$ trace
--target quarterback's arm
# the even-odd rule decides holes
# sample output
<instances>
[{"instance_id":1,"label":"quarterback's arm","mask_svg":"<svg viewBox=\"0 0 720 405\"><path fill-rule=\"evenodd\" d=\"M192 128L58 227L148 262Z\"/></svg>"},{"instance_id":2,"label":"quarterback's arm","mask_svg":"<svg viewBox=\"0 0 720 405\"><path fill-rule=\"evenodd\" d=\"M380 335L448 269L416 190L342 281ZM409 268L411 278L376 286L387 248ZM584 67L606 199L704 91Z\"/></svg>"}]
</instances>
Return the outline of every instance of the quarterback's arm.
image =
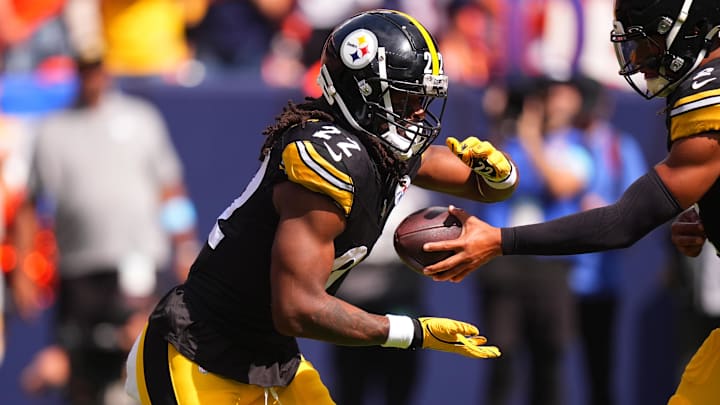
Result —
<instances>
[{"instance_id":1,"label":"quarterback's arm","mask_svg":"<svg viewBox=\"0 0 720 405\"><path fill-rule=\"evenodd\" d=\"M717 134L698 135L674 142L668 157L651 171L633 183L615 204L560 218L556 220L537 224L501 229L493 227L464 213L457 213L464 221L464 232L458 240L425 244L426 251L453 250L457 253L447 259L426 268L426 273L435 274L435 279L459 281L479 266L499 255L562 255L602 251L630 246L653 229L669 220L701 198L718 178L720 174L720 145Z\"/></svg>"},{"instance_id":2,"label":"quarterback's arm","mask_svg":"<svg viewBox=\"0 0 720 405\"><path fill-rule=\"evenodd\" d=\"M514 178L515 182L512 186L505 188L493 188L445 146L431 145L422 156L422 164L412 183L420 187L449 194L468 199L485 202L495 202L507 199L513 192L517 185L517 174Z\"/></svg>"},{"instance_id":3,"label":"quarterback's arm","mask_svg":"<svg viewBox=\"0 0 720 405\"><path fill-rule=\"evenodd\" d=\"M664 184L684 209L698 202L701 198L720 177L720 133L707 133L680 139L674 142L666 159L656 165L655 169Z\"/></svg>"},{"instance_id":4,"label":"quarterback's arm","mask_svg":"<svg viewBox=\"0 0 720 405\"><path fill-rule=\"evenodd\" d=\"M455 250L455 255L425 268L426 274L432 274L434 279L440 281L445 280L460 281L468 274L496 256L505 255L564 255L602 251L629 246L656 227L667 221L680 212L680 207L653 171L639 178L623 195L617 203L567 216L551 221L529 225L505 228L496 228L460 210L452 208L451 213L463 221L463 231L459 239L425 244L426 251Z\"/></svg>"},{"instance_id":5,"label":"quarterback's arm","mask_svg":"<svg viewBox=\"0 0 720 405\"><path fill-rule=\"evenodd\" d=\"M720 176L720 136L712 134L701 134L675 141L666 159L656 165L654 169L634 183L621 197L618 202L607 207L589 211L587 215L574 215L561 220L524 227L506 228L502 230L502 253L506 255L513 254L569 254L601 251L630 246L653 229L664 223L700 200Z\"/></svg>"}]
</instances>

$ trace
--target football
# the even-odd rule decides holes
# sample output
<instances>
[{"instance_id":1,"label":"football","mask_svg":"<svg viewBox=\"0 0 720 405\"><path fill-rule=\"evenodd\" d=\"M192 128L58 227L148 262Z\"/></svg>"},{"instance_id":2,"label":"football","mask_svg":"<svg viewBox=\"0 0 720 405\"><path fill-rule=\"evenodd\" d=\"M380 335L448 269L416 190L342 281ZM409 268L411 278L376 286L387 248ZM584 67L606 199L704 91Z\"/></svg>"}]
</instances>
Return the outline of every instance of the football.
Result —
<instances>
[{"instance_id":1,"label":"football","mask_svg":"<svg viewBox=\"0 0 720 405\"><path fill-rule=\"evenodd\" d=\"M408 267L421 274L424 267L442 260L452 255L453 251L425 252L422 246L427 242L455 239L460 236L462 229L462 224L460 220L448 213L448 208L443 206L433 206L416 211L403 219L396 229L394 235L394 247L397 254Z\"/></svg>"}]
</instances>

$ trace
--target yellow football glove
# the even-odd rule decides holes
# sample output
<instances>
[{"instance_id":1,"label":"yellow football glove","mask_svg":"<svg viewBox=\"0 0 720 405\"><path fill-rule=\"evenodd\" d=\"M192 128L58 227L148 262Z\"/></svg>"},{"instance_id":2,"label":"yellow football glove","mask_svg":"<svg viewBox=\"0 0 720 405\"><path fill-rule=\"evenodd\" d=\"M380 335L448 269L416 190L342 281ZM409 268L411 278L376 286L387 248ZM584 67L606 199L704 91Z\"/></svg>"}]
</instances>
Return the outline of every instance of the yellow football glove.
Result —
<instances>
[{"instance_id":1,"label":"yellow football glove","mask_svg":"<svg viewBox=\"0 0 720 405\"><path fill-rule=\"evenodd\" d=\"M422 333L422 342L417 344L418 347L459 354L467 357L476 358L495 358L500 356L501 354L498 348L494 346L483 346L488 340L484 337L479 335L479 330L474 325L452 319L429 317L418 318Z\"/></svg>"},{"instance_id":2,"label":"yellow football glove","mask_svg":"<svg viewBox=\"0 0 720 405\"><path fill-rule=\"evenodd\" d=\"M502 152L498 150L489 142L481 140L472 136L461 142L453 137L447 137L446 144L450 150L476 173L491 183L501 183L507 180L513 173L513 165Z\"/></svg>"}]
</instances>

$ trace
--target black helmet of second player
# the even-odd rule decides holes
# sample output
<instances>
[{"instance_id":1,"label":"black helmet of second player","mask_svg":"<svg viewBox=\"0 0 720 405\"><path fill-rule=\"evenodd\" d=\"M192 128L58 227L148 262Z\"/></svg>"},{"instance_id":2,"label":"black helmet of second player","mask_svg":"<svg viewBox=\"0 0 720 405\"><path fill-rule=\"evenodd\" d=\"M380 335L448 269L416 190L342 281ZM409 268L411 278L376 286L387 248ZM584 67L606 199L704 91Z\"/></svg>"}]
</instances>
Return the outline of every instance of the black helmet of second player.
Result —
<instances>
[{"instance_id":1,"label":"black helmet of second player","mask_svg":"<svg viewBox=\"0 0 720 405\"><path fill-rule=\"evenodd\" d=\"M326 40L321 57L321 71L317 80L326 99L350 126L369 135L378 137L393 149L400 158L406 159L425 150L439 134L447 96L448 79L443 70L443 62L435 40L422 24L407 14L392 10L372 10L356 15L335 28ZM412 113L422 109L421 115Z\"/></svg>"},{"instance_id":2,"label":"black helmet of second player","mask_svg":"<svg viewBox=\"0 0 720 405\"><path fill-rule=\"evenodd\" d=\"M636 91L648 99L657 96L667 96L706 57L707 53L719 45L718 34L720 27L720 0L615 0L615 19L611 37L620 66L620 72Z\"/></svg>"}]
</instances>

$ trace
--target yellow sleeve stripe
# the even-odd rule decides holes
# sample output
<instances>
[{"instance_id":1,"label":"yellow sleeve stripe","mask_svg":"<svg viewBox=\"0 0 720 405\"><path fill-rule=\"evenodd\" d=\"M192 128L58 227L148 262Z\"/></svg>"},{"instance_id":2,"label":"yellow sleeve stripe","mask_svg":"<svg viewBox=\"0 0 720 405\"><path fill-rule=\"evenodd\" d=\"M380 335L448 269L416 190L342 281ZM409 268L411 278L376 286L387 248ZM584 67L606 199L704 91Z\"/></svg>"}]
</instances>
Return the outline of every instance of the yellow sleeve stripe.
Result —
<instances>
[{"instance_id":1,"label":"yellow sleeve stripe","mask_svg":"<svg viewBox=\"0 0 720 405\"><path fill-rule=\"evenodd\" d=\"M677 109L681 109L687 105L698 101L707 98L711 98L715 96L720 96L720 89L715 89L713 90L705 91L687 96L680 99L674 104L672 112Z\"/></svg>"},{"instance_id":2,"label":"yellow sleeve stripe","mask_svg":"<svg viewBox=\"0 0 720 405\"><path fill-rule=\"evenodd\" d=\"M685 97L676 102L675 107L670 111L671 123L670 127L671 141L694 135L701 133L720 130L720 89L703 92Z\"/></svg>"},{"instance_id":3,"label":"yellow sleeve stripe","mask_svg":"<svg viewBox=\"0 0 720 405\"><path fill-rule=\"evenodd\" d=\"M286 147L282 154L283 162L287 176L292 181L304 186L310 190L328 195L344 210L345 215L349 215L353 204L354 196L354 185L351 177L345 173L339 170L318 153L309 141L296 141Z\"/></svg>"},{"instance_id":4,"label":"yellow sleeve stripe","mask_svg":"<svg viewBox=\"0 0 720 405\"><path fill-rule=\"evenodd\" d=\"M413 17L405 13L398 11L394 11L397 13L405 17L411 21L416 27L420 32L422 36L425 40L428 47L431 58L432 74L436 75L440 74L440 64L439 60L438 53L433 40L431 36L424 26L417 20Z\"/></svg>"}]
</instances>

